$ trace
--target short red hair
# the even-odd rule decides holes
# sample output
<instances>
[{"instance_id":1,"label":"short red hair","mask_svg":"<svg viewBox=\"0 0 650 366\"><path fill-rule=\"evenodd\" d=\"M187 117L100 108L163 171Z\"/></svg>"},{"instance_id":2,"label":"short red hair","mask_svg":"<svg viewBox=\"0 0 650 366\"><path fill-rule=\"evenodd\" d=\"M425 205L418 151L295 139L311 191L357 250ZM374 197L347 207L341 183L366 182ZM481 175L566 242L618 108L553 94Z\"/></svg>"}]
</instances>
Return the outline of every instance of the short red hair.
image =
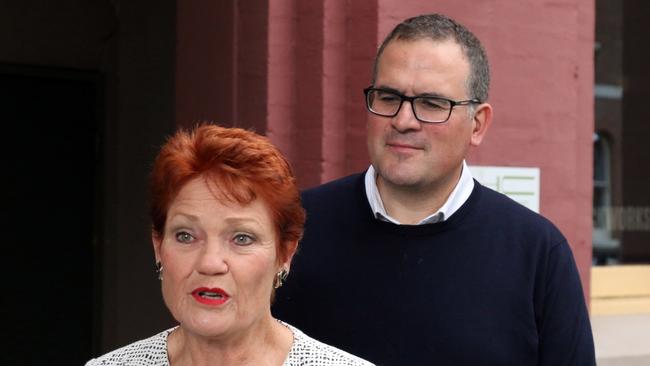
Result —
<instances>
[{"instance_id":1,"label":"short red hair","mask_svg":"<svg viewBox=\"0 0 650 366\"><path fill-rule=\"evenodd\" d=\"M282 261L287 260L292 243L297 243L302 237L305 219L305 213L302 207L299 192L290 166L282 154L268 139L253 132L237 128L226 128L204 123L189 130L180 130L164 144L155 160L151 176L150 192L151 196L150 213L153 226L153 234L161 238L164 234L166 218L169 207L183 186L191 180L201 177L216 185L223 198L244 205L250 203L258 197L264 201L270 210L279 240L277 247L278 258Z\"/></svg>"}]
</instances>

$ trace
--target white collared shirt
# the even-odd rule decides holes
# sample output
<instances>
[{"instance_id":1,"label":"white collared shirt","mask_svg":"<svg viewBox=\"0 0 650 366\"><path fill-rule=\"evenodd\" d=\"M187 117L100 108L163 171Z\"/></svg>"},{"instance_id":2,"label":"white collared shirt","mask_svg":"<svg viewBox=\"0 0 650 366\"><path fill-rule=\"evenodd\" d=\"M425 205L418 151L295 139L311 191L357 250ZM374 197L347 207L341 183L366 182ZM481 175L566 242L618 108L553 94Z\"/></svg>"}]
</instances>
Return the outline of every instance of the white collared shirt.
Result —
<instances>
[{"instance_id":1,"label":"white collared shirt","mask_svg":"<svg viewBox=\"0 0 650 366\"><path fill-rule=\"evenodd\" d=\"M474 187L474 181L465 161L463 161L462 172L458 182L446 201L438 211L419 221L417 225L427 224L441 222L447 219L461 207L468 199ZM372 165L368 169L365 175L365 185L367 198L376 219L400 225L400 222L388 215L384 207L376 182L377 173Z\"/></svg>"}]
</instances>

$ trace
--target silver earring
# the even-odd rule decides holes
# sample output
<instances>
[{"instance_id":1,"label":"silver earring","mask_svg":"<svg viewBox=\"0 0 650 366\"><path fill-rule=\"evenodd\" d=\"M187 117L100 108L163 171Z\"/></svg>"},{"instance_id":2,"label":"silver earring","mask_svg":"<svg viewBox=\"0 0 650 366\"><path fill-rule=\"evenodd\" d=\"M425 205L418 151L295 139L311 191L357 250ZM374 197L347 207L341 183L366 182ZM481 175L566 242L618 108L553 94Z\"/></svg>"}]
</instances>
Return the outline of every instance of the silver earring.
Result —
<instances>
[{"instance_id":1,"label":"silver earring","mask_svg":"<svg viewBox=\"0 0 650 366\"><path fill-rule=\"evenodd\" d=\"M158 280L161 280L162 282L163 276L162 277L163 272L163 267L160 261L156 262L156 272L158 275Z\"/></svg>"},{"instance_id":2,"label":"silver earring","mask_svg":"<svg viewBox=\"0 0 650 366\"><path fill-rule=\"evenodd\" d=\"M278 273L277 271L274 281L274 288L277 289L283 285L287 278L289 273L288 272L285 268L282 268Z\"/></svg>"}]
</instances>

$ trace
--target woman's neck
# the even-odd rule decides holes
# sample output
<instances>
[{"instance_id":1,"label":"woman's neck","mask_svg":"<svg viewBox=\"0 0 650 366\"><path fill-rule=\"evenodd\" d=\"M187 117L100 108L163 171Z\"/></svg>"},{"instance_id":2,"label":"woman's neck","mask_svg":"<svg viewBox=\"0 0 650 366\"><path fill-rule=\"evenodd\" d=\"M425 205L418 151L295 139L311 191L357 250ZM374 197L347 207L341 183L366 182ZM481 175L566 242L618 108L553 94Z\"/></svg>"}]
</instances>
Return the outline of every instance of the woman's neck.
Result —
<instances>
[{"instance_id":1,"label":"woman's neck","mask_svg":"<svg viewBox=\"0 0 650 366\"><path fill-rule=\"evenodd\" d=\"M269 314L268 319L243 331L239 334L229 335L217 338L208 338L194 334L184 329L182 325L170 334L168 340L168 355L171 366L181 366L190 365L194 366L211 365L249 365L278 366L282 365L293 343L293 334L289 329L274 319Z\"/></svg>"}]
</instances>

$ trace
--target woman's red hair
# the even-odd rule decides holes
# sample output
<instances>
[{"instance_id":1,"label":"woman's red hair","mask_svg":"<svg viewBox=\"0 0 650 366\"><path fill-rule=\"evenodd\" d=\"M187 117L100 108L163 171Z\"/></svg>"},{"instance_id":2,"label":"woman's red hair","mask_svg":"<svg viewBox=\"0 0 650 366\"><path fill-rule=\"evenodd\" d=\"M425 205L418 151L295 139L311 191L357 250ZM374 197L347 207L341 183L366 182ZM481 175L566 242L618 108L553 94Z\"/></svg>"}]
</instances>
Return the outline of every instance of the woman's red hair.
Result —
<instances>
[{"instance_id":1,"label":"woman's red hair","mask_svg":"<svg viewBox=\"0 0 650 366\"><path fill-rule=\"evenodd\" d=\"M298 242L302 236L305 218L305 214L301 204L299 192L290 166L282 154L268 139L253 132L237 128L226 128L205 123L190 130L180 130L167 140L155 160L151 176L151 197L150 214L153 226L153 234L161 239L164 233L167 212L173 200L186 183L196 178L201 177L218 188L220 199L225 199L244 205L258 198L262 199L270 210L279 240L277 244L278 258L283 261L287 260L292 244Z\"/></svg>"}]
</instances>

